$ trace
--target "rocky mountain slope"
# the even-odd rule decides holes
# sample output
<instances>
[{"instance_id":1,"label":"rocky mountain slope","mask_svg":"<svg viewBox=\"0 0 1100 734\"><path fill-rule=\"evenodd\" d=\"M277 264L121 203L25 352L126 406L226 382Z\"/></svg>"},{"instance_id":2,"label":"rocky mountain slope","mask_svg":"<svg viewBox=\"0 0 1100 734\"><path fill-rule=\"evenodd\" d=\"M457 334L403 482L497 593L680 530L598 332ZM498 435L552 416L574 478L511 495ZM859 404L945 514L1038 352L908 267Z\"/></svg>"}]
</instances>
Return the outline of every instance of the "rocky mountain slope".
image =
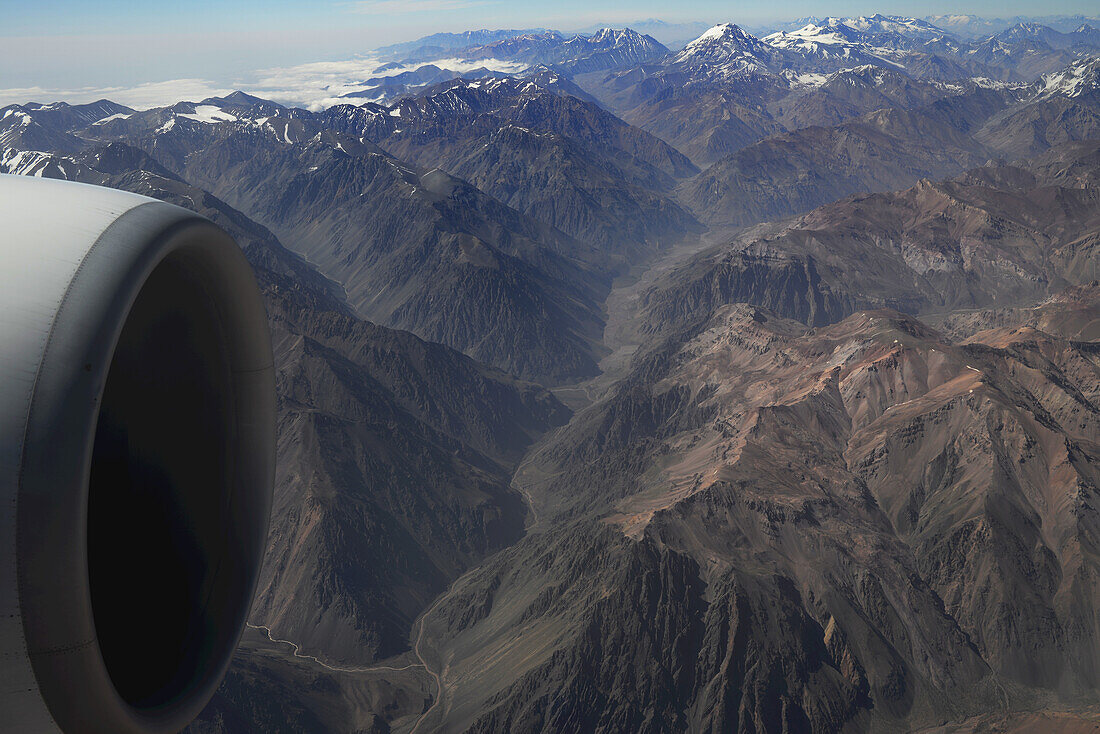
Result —
<instances>
[{"instance_id":1,"label":"rocky mountain slope","mask_svg":"<svg viewBox=\"0 0 1100 734\"><path fill-rule=\"evenodd\" d=\"M997 158L1011 160L1036 154L1069 142L1095 139L1100 132L1100 98L1095 79L1096 60L1078 63L1023 90L973 86L957 94L941 96L932 88L902 84L897 76L868 67L832 76L817 92L796 98L785 114L796 128L811 119L844 116L833 89L843 87L854 104L846 108L853 114L861 103L873 107L876 99L886 106L834 126L805 125L791 132L770 135L723 158L680 186L678 198L709 226L738 227L799 213L849 193L882 191L906 186L922 178L939 178ZM878 93L856 92L866 75L891 91L891 100Z\"/></svg>"},{"instance_id":2,"label":"rocky mountain slope","mask_svg":"<svg viewBox=\"0 0 1100 734\"><path fill-rule=\"evenodd\" d=\"M450 346L518 375L554 381L594 374L602 319L597 302L606 291L606 276L585 262L593 259L593 248L515 210L465 182L436 169L422 169L394 158L366 140L330 130L318 116L244 96L135 113L129 118L95 126L96 140L123 140L145 150L171 170L225 198L233 206L262 222L345 289L349 303L363 316Z\"/></svg>"},{"instance_id":3,"label":"rocky mountain slope","mask_svg":"<svg viewBox=\"0 0 1100 734\"><path fill-rule=\"evenodd\" d=\"M740 226L789 216L852 193L896 189L926 177L939 178L987 161L992 152L969 134L1006 105L1002 93L980 89L964 95L943 99L916 110L893 108L870 113L857 120L833 127L809 127L765 139L721 160L683 186L680 198L708 224Z\"/></svg>"},{"instance_id":4,"label":"rocky mountain slope","mask_svg":"<svg viewBox=\"0 0 1100 734\"><path fill-rule=\"evenodd\" d=\"M834 731L841 727L906 728L1049 695L1038 687L1069 692L1094 689L1098 638L1092 612L1097 602L1097 353L1091 346L1024 328L955 347L922 323L892 311L863 312L825 328L811 329L756 307L730 305L636 362L630 376L604 401L584 412L529 469L543 480L530 486L543 528L464 579L428 621L439 660L447 660L444 703L427 717L440 731L665 730Z\"/></svg>"},{"instance_id":5,"label":"rocky mountain slope","mask_svg":"<svg viewBox=\"0 0 1100 734\"><path fill-rule=\"evenodd\" d=\"M1033 329L1071 341L1084 342L1095 342L1100 340L1100 282L1094 281L1082 285L1071 287L1057 293L1036 306L1012 308L970 310L955 312L932 318L939 330L954 341L962 342L973 337L981 339L977 334L999 329L1022 328Z\"/></svg>"},{"instance_id":6,"label":"rocky mountain slope","mask_svg":"<svg viewBox=\"0 0 1100 734\"><path fill-rule=\"evenodd\" d=\"M1100 223L1095 212L1099 190L1080 169L1095 171L1096 143L1067 146L1019 166L995 165L975 169L957 178L938 183L926 180L902 192L855 196L820 208L755 237L747 237L695 257L654 288L645 298L648 328L654 333L681 327L722 304L745 301L766 306L781 314L814 325L826 325L862 308L891 307L913 313L940 312L1002 304L1032 303L1070 284L1097 279L1096 236Z\"/></svg>"},{"instance_id":7,"label":"rocky mountain slope","mask_svg":"<svg viewBox=\"0 0 1100 734\"><path fill-rule=\"evenodd\" d=\"M504 202L579 239L595 246L603 267L614 269L627 260L666 247L701 228L691 215L669 196L676 182L698 171L683 155L659 139L626 124L594 103L577 96L585 93L555 73L547 71L531 80L478 80L447 83L387 108L331 108L326 114L332 128L365 137L400 158L426 166L434 166L465 179Z\"/></svg>"},{"instance_id":8,"label":"rocky mountain slope","mask_svg":"<svg viewBox=\"0 0 1100 734\"><path fill-rule=\"evenodd\" d=\"M597 300L604 284L571 259L578 246L556 230L526 217L466 183L437 170L416 169L375 150L320 143L293 148L257 148L232 138L188 159L186 174L231 198L232 203L262 220L347 291L349 303L363 316L451 346L518 375L556 380L594 372L593 343L598 339L602 323Z\"/></svg>"},{"instance_id":9,"label":"rocky mountain slope","mask_svg":"<svg viewBox=\"0 0 1100 734\"><path fill-rule=\"evenodd\" d=\"M1094 139L1100 134L1100 80L1098 74L1100 59L1076 61L1068 67L1043 77L1035 86L1037 94L991 118L976 135L978 140L997 149L1010 158L1034 155L1056 145L1069 142Z\"/></svg>"}]
</instances>

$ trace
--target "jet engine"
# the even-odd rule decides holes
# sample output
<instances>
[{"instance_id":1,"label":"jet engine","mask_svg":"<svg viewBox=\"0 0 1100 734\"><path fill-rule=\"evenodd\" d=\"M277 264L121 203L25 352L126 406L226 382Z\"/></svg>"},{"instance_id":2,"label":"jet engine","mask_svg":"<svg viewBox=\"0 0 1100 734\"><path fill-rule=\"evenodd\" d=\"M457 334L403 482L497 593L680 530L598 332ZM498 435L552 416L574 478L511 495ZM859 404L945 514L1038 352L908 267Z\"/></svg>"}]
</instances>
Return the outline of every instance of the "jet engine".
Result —
<instances>
[{"instance_id":1,"label":"jet engine","mask_svg":"<svg viewBox=\"0 0 1100 734\"><path fill-rule=\"evenodd\" d=\"M143 734L179 731L205 706L223 677L242 632L256 584L266 540L274 472L274 389L270 338L262 301L251 268L230 236L206 219L179 207L124 192L77 183L0 175L0 652L0 730L24 732Z\"/></svg>"}]
</instances>

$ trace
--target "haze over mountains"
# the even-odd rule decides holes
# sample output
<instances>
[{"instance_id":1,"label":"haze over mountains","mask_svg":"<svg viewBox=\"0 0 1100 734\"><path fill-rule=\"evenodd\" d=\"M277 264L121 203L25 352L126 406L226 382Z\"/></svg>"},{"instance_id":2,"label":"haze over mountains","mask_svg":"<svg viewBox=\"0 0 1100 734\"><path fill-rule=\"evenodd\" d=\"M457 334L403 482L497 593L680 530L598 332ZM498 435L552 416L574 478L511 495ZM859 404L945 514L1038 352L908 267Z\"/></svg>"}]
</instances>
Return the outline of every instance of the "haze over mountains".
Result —
<instances>
[{"instance_id":1,"label":"haze over mountains","mask_svg":"<svg viewBox=\"0 0 1100 734\"><path fill-rule=\"evenodd\" d=\"M191 732L864 731L1032 726L1086 731L1100 705L1100 35L1086 19L1055 23L874 16L812 19L759 33L721 22L680 46L626 28L571 35L548 29L452 32L378 50L379 66L338 103L308 110L240 92L138 111L106 100L84 105L32 102L0 108L0 172L105 184L199 210L235 236L259 274L272 324L279 378L278 476L270 547L249 629L224 685Z\"/></svg>"}]
</instances>

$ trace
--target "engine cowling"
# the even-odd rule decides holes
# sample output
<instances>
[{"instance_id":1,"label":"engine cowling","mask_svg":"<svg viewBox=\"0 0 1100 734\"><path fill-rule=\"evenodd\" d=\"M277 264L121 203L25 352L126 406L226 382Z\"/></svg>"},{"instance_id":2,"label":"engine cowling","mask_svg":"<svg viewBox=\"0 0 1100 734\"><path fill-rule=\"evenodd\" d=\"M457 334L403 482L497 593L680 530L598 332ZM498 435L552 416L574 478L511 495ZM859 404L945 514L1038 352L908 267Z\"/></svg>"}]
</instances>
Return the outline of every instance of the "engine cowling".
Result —
<instances>
[{"instance_id":1,"label":"engine cowling","mask_svg":"<svg viewBox=\"0 0 1100 734\"><path fill-rule=\"evenodd\" d=\"M209 221L177 206L110 189L66 182L0 175L0 416L0 707L4 730L148 734L179 731L205 706L227 669L251 603L265 545L274 472L274 390L270 339L263 305L251 269L232 239Z\"/></svg>"}]
</instances>

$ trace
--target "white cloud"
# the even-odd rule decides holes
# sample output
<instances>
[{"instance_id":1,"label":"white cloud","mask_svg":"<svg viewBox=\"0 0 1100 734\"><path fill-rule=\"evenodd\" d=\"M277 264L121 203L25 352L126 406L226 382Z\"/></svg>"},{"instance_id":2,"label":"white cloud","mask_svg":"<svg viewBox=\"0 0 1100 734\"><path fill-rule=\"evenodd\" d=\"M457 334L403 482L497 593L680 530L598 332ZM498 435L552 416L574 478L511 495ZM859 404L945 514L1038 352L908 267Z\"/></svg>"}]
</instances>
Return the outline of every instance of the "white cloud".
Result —
<instances>
[{"instance_id":1,"label":"white cloud","mask_svg":"<svg viewBox=\"0 0 1100 734\"><path fill-rule=\"evenodd\" d=\"M417 68L423 64L411 64L381 71L376 71L382 62L372 56L334 62L317 62L289 67L268 69L257 72L255 84L241 87L258 96L287 104L297 105L315 110L350 101L361 103L368 98L340 99L342 95L363 90L365 81L373 78L394 76ZM505 73L519 73L525 68L523 64L492 59L472 61L454 58L430 61L432 65L461 74L482 68Z\"/></svg>"},{"instance_id":2,"label":"white cloud","mask_svg":"<svg viewBox=\"0 0 1100 734\"><path fill-rule=\"evenodd\" d=\"M196 101L211 96L226 94L233 89L202 79L178 79L140 84L130 87L87 87L72 89L62 89L31 87L0 89L0 106L25 103L33 101L46 103L57 101L64 101L76 104L90 102L105 98L138 109L169 105L182 100Z\"/></svg>"},{"instance_id":3,"label":"white cloud","mask_svg":"<svg viewBox=\"0 0 1100 734\"><path fill-rule=\"evenodd\" d=\"M404 15L416 13L435 12L467 9L487 4L487 0L361 0L357 2L344 3L350 12L369 15Z\"/></svg>"},{"instance_id":4,"label":"white cloud","mask_svg":"<svg viewBox=\"0 0 1100 734\"><path fill-rule=\"evenodd\" d=\"M147 83L108 94L111 99L125 105L139 109L169 105L182 100L197 101L210 96L219 96L230 93L233 89L207 80L199 79L178 79L166 81Z\"/></svg>"},{"instance_id":5,"label":"white cloud","mask_svg":"<svg viewBox=\"0 0 1100 734\"><path fill-rule=\"evenodd\" d=\"M207 97L224 95L236 89L284 104L317 110L345 102L363 103L369 98L341 99L343 94L363 90L365 81L372 78L392 76L418 68L421 64L415 64L377 71L382 62L372 57L359 57L347 60L315 62L292 66L263 69L229 83L193 78L146 83L130 87L88 87L69 89L30 87L0 89L0 106L16 103L66 101L72 103L84 103L106 98L137 109L165 106L181 101L199 101ZM454 58L431 61L433 65L462 74L480 68L506 73L519 73L525 68L523 64L492 59L472 61Z\"/></svg>"}]
</instances>

